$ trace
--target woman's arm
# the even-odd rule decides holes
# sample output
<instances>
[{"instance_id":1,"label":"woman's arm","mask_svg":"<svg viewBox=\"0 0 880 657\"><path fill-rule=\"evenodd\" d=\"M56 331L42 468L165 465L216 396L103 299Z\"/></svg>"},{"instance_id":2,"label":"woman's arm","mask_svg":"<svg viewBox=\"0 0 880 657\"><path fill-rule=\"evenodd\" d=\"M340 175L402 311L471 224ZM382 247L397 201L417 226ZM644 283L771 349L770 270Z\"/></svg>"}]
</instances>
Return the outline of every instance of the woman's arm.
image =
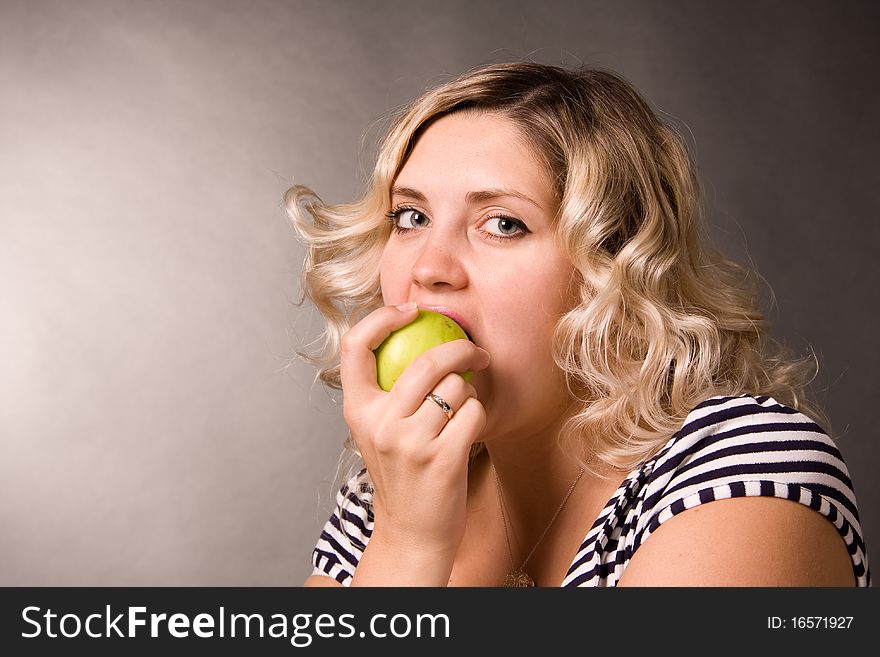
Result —
<instances>
[{"instance_id":1,"label":"woman's arm","mask_svg":"<svg viewBox=\"0 0 880 657\"><path fill-rule=\"evenodd\" d=\"M475 389L458 372L483 370L489 365L489 354L465 338L441 344L418 356L403 372L388 393L378 386L374 351L392 332L415 320L417 308L414 302L411 306L383 307L369 314L342 337L340 371L343 392L343 416L371 477L374 525L367 545L357 564L350 586L446 586L466 526L468 458L471 447L485 425L486 416ZM442 397L455 410L449 415L426 397L432 391Z\"/></svg>"},{"instance_id":2,"label":"woman's arm","mask_svg":"<svg viewBox=\"0 0 880 657\"><path fill-rule=\"evenodd\" d=\"M350 587L365 586L427 586L442 587L448 584L454 555L428 551L405 537L402 542L389 541L379 530L373 532L364 550L351 579ZM320 586L325 587L343 586L330 573L310 575L304 583L304 587Z\"/></svg>"},{"instance_id":3,"label":"woman's arm","mask_svg":"<svg viewBox=\"0 0 880 657\"><path fill-rule=\"evenodd\" d=\"M447 586L451 574L455 551L432 550L417 542L402 536L396 540L383 534L382 528L377 525L354 573L351 584L352 587L360 586L443 587Z\"/></svg>"},{"instance_id":4,"label":"woman's arm","mask_svg":"<svg viewBox=\"0 0 880 657\"><path fill-rule=\"evenodd\" d=\"M303 586L306 587L343 587L340 583L328 576L318 575L313 575L308 577Z\"/></svg>"}]
</instances>

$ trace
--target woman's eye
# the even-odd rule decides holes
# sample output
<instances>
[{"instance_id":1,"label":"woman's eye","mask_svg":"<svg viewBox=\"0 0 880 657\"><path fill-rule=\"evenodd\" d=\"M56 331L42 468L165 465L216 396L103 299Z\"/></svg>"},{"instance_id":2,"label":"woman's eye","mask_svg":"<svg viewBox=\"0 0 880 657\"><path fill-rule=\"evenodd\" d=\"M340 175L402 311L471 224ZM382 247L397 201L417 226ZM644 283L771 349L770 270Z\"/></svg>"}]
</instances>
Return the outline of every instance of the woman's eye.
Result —
<instances>
[{"instance_id":1,"label":"woman's eye","mask_svg":"<svg viewBox=\"0 0 880 657\"><path fill-rule=\"evenodd\" d=\"M500 216L491 218L484 223L484 226L490 234L501 237L517 237L520 233L524 234L530 231L519 221L505 216ZM496 230L491 230L493 226Z\"/></svg>"},{"instance_id":2,"label":"woman's eye","mask_svg":"<svg viewBox=\"0 0 880 657\"><path fill-rule=\"evenodd\" d=\"M425 214L413 209L401 209L395 213L398 227L408 229L423 227L431 222L430 221Z\"/></svg>"}]
</instances>

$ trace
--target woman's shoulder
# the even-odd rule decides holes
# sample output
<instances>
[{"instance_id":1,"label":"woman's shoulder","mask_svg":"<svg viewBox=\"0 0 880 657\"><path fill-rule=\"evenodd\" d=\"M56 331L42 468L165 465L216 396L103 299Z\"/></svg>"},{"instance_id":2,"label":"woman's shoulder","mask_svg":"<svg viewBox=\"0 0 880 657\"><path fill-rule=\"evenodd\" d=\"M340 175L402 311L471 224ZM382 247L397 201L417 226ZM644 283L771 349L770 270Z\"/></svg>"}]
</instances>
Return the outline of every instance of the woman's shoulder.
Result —
<instances>
[{"instance_id":1,"label":"woman's shoulder","mask_svg":"<svg viewBox=\"0 0 880 657\"><path fill-rule=\"evenodd\" d=\"M364 466L344 483L336 495L336 505L333 515L339 522L350 536L356 540L365 544L371 534L374 521L373 508L373 486L366 468Z\"/></svg>"},{"instance_id":2,"label":"woman's shoulder","mask_svg":"<svg viewBox=\"0 0 880 657\"><path fill-rule=\"evenodd\" d=\"M825 430L804 414L768 396L746 395L712 397L695 407L683 424L657 455L646 464L646 481L639 494L641 507L634 545L635 549L664 523L684 511L715 500L751 497L785 498L812 508L834 524L853 556L855 568L862 582L868 581L867 563L854 488L842 454Z\"/></svg>"},{"instance_id":3,"label":"woman's shoulder","mask_svg":"<svg viewBox=\"0 0 880 657\"><path fill-rule=\"evenodd\" d=\"M344 586L348 586L372 533L374 521L372 506L373 489L366 468L363 468L346 481L336 493L336 504L320 535L312 556L313 574L331 577Z\"/></svg>"},{"instance_id":4,"label":"woman's shoulder","mask_svg":"<svg viewBox=\"0 0 880 657\"><path fill-rule=\"evenodd\" d=\"M655 459L654 474L673 468L680 463L699 455L704 456L719 449L754 450L758 451L777 448L819 450L839 458L840 452L825 430L805 414L777 401L772 396L743 394L736 396L718 396L712 397L699 404L689 413L680 429L670 439Z\"/></svg>"},{"instance_id":5,"label":"woman's shoulder","mask_svg":"<svg viewBox=\"0 0 880 657\"><path fill-rule=\"evenodd\" d=\"M771 396L738 395L713 397L695 407L681 427L650 462L646 493L646 508L662 503L661 496L693 494L723 484L733 488L732 496L745 495L743 488L764 488L760 495L791 496L799 494L801 488L837 499L855 515L856 511L852 482L841 452L825 430L803 413L780 403Z\"/></svg>"}]
</instances>

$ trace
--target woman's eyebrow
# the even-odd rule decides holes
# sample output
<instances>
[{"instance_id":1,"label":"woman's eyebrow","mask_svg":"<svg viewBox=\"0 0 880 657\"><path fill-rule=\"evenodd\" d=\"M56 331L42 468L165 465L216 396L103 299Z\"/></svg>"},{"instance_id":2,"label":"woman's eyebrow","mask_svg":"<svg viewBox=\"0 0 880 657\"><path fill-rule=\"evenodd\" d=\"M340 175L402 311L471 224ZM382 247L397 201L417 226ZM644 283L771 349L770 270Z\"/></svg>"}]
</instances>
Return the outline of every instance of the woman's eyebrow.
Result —
<instances>
[{"instance_id":1,"label":"woman's eyebrow","mask_svg":"<svg viewBox=\"0 0 880 657\"><path fill-rule=\"evenodd\" d=\"M472 191L467 193L465 198L467 202L472 204L501 197L514 197L530 203L543 211L542 206L527 196L513 189L501 188L491 188L486 190ZM391 191L392 196L396 195L401 196L409 197L421 202L427 202L426 196L414 188L394 186Z\"/></svg>"}]
</instances>

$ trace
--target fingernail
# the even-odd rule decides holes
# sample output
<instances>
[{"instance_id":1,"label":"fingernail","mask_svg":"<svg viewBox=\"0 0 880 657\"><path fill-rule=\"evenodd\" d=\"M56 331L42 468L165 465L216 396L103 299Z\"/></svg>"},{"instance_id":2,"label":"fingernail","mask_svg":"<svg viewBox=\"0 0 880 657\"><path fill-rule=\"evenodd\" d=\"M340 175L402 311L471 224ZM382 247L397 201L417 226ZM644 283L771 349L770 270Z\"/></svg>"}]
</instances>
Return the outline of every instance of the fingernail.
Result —
<instances>
[{"instance_id":1,"label":"fingernail","mask_svg":"<svg viewBox=\"0 0 880 657\"><path fill-rule=\"evenodd\" d=\"M417 302L411 301L406 303L402 304L396 306L396 308L402 312L409 312L417 307Z\"/></svg>"},{"instance_id":2,"label":"fingernail","mask_svg":"<svg viewBox=\"0 0 880 657\"><path fill-rule=\"evenodd\" d=\"M480 353L484 355L487 366L490 361L491 361L491 357L490 353L486 350L480 347L477 347Z\"/></svg>"}]
</instances>

